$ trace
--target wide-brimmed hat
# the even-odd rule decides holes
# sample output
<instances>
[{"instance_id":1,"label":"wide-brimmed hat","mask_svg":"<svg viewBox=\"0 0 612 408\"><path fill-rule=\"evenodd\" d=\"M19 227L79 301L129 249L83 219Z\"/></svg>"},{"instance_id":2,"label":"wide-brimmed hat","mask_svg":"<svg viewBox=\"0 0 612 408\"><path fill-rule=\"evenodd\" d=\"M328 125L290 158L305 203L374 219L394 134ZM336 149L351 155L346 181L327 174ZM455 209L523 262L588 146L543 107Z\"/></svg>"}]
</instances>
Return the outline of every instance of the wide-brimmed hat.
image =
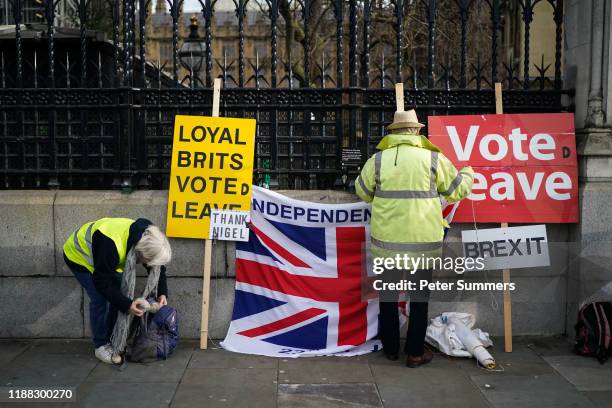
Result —
<instances>
[{"instance_id":1,"label":"wide-brimmed hat","mask_svg":"<svg viewBox=\"0 0 612 408\"><path fill-rule=\"evenodd\" d=\"M386 128L390 130L401 128L412 128L416 127L420 128L426 126L419 122L415 109L412 109L408 111L396 111L394 115L393 123Z\"/></svg>"}]
</instances>

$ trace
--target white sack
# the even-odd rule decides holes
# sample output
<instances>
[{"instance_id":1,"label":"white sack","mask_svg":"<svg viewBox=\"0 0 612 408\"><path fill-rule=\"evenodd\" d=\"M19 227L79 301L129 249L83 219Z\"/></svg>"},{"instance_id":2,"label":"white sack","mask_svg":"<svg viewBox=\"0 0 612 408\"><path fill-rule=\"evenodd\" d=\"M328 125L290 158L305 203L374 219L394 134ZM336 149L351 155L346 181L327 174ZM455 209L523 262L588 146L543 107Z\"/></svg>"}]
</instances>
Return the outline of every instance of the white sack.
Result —
<instances>
[{"instance_id":1,"label":"white sack","mask_svg":"<svg viewBox=\"0 0 612 408\"><path fill-rule=\"evenodd\" d=\"M475 323L475 319L473 315L468 313L446 312L441 315L433 319L427 329L426 336L426 342L435 347L445 354L458 357L470 357L474 356L483 366L490 368L494 368L495 362L491 355L485 349L493 344L489 337L489 334L479 329L472 329Z\"/></svg>"}]
</instances>

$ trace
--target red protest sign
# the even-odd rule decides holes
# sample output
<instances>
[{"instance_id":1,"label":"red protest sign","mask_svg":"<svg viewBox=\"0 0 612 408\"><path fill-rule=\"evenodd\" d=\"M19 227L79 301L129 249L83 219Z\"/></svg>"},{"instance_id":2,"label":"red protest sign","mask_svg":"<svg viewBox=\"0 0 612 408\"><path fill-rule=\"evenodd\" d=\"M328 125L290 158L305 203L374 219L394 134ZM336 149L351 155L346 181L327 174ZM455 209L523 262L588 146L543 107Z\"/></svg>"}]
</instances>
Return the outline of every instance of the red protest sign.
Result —
<instances>
[{"instance_id":1,"label":"red protest sign","mask_svg":"<svg viewBox=\"0 0 612 408\"><path fill-rule=\"evenodd\" d=\"M569 223L578 222L578 196L577 161L573 114L567 113L523 114L440 116L429 117L428 124L429 137L458 168L470 165L476 172L472 194L458 209L453 222L471 222L475 219L480 222L543 223Z\"/></svg>"}]
</instances>

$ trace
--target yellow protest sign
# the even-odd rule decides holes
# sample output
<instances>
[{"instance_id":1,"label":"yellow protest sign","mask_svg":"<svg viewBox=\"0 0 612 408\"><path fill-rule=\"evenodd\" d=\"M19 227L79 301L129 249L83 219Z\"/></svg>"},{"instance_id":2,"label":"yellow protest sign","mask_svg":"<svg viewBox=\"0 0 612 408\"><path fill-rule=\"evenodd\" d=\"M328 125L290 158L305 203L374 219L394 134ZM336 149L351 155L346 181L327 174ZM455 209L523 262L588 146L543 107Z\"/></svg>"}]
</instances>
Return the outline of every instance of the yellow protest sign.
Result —
<instances>
[{"instance_id":1,"label":"yellow protest sign","mask_svg":"<svg viewBox=\"0 0 612 408\"><path fill-rule=\"evenodd\" d=\"M175 120L171 167L166 234L171 237L209 239L210 209L222 209L238 211L249 211L250 207L256 123L255 119L245 119L176 115Z\"/></svg>"}]
</instances>

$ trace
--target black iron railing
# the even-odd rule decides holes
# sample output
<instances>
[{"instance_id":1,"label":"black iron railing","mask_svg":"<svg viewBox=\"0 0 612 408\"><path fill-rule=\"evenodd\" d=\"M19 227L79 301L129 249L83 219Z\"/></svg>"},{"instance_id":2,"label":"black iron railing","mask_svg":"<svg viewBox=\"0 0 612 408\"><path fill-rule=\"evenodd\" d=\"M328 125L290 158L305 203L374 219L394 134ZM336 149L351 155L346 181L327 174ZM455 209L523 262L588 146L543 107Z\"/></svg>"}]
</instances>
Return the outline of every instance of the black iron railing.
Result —
<instances>
[{"instance_id":1,"label":"black iron railing","mask_svg":"<svg viewBox=\"0 0 612 408\"><path fill-rule=\"evenodd\" d=\"M426 0L416 1L265 0L258 9L249 8L249 0L235 0L238 58L213 54L215 35L215 0L200 0L204 50L200 70L187 69L180 61L179 26L184 23L179 0L168 0L167 22L171 25L172 61L147 63L147 1L109 1L109 17L113 23L108 41L88 29L88 1L75 1L76 27L54 27L56 1L46 1L46 26L21 26L21 0L13 0L15 27L12 37L0 36L0 189L42 188L100 189L166 188L168 184L174 114L208 115L212 109L210 85L214 76L224 79L221 115L258 119L254 182L282 188L341 188L348 185L358 168L342 164L342 148L358 149L364 162L392 119L395 103L392 83L404 82L406 107L415 107L423 121L429 115L488 113L494 110L493 82L503 82L505 112L542 112L568 110L570 90L563 90L561 73L563 1L559 0ZM530 30L537 3L546 3L553 23L555 40L546 51L555 61L546 65L543 55L536 65L531 61ZM269 53L246 56L248 12L265 15ZM289 39L288 18L298 21L299 34ZM424 31L406 34L418 18ZM519 33L520 45L513 42L512 32ZM453 27L443 26L456 17Z\"/></svg>"}]
</instances>

